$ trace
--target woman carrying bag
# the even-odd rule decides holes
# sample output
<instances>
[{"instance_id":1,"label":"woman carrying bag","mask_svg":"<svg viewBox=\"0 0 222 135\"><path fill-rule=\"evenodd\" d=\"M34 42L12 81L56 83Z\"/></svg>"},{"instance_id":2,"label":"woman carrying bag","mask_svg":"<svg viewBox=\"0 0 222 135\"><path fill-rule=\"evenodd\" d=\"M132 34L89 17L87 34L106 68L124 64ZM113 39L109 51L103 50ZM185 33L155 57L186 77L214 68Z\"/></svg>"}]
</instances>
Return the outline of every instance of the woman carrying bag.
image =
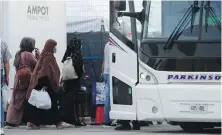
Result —
<instances>
[{"instance_id":1,"label":"woman carrying bag","mask_svg":"<svg viewBox=\"0 0 222 135\"><path fill-rule=\"evenodd\" d=\"M45 46L42 52L39 60L37 64L31 77L31 79L26 98L28 100L25 111L27 112L27 116L28 120L27 127L29 129L37 129L42 125L56 125L57 129L61 129L67 127L69 127L69 124L63 123L59 114L58 106L57 101L57 92L58 94L60 88L59 81L60 75L60 71L53 53L56 53L56 48L57 42L54 40L50 39L46 41ZM46 99L42 97L38 96L39 95L43 94ZM52 101L46 103L50 103L49 104L45 104L44 105L45 101ZM37 101L44 101L44 102L40 103ZM38 93L36 95L32 95L36 93ZM45 94L43 93L46 92ZM49 96L46 95L48 94Z\"/></svg>"},{"instance_id":2,"label":"woman carrying bag","mask_svg":"<svg viewBox=\"0 0 222 135\"><path fill-rule=\"evenodd\" d=\"M75 114L74 107L76 103L74 103L74 99L76 99L78 89L79 91L81 87L81 85L80 81L84 72L83 65L83 60L81 52L81 47L82 45L80 40L76 38L75 37L72 41L71 39L70 45L68 45L68 47L62 60L63 65L62 72L62 80L64 84L63 85L65 92L65 94L64 92L60 101L60 107L59 112L60 110L60 115L63 121L72 124L79 125L79 121L77 117L76 119L74 115Z\"/></svg>"},{"instance_id":3,"label":"woman carrying bag","mask_svg":"<svg viewBox=\"0 0 222 135\"><path fill-rule=\"evenodd\" d=\"M25 120L23 112L24 110L24 103L31 76L32 73L35 66L40 55L40 52L35 47L35 40L32 38L28 37L24 37L21 41L20 46L20 50L16 53L15 57L14 64L13 64L16 70L16 73L14 79L14 85L12 95L9 104L7 112L6 123L6 128L10 129L11 128L15 128L19 126L23 121L21 120ZM36 57L31 53L35 50Z\"/></svg>"}]
</instances>

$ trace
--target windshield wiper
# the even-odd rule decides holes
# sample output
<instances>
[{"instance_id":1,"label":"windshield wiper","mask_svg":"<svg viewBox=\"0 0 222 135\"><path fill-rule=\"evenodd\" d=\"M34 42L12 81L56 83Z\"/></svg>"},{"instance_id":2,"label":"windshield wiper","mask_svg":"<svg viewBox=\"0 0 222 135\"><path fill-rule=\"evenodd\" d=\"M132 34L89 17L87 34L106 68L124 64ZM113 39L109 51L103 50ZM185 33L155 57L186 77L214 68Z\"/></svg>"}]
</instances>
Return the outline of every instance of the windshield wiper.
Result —
<instances>
[{"instance_id":1,"label":"windshield wiper","mask_svg":"<svg viewBox=\"0 0 222 135\"><path fill-rule=\"evenodd\" d=\"M205 30L207 32L208 26L208 22L209 16L210 18L218 29L220 32L221 30L221 23L219 19L217 17L213 9L210 5L210 1L207 1L205 7L204 7L206 11L205 14L205 27L206 25Z\"/></svg>"},{"instance_id":2,"label":"windshield wiper","mask_svg":"<svg viewBox=\"0 0 222 135\"><path fill-rule=\"evenodd\" d=\"M164 47L165 52L167 50L171 50L173 46L174 42L174 40L178 39L182 33L184 29L188 26L190 20L191 22L191 34L192 32L193 26L195 19L196 13L201 9L198 6L198 1L194 1L194 3L189 7L187 11L182 18L179 23L171 34L167 41L167 42ZM191 18L189 20L189 17L191 14Z\"/></svg>"}]
</instances>

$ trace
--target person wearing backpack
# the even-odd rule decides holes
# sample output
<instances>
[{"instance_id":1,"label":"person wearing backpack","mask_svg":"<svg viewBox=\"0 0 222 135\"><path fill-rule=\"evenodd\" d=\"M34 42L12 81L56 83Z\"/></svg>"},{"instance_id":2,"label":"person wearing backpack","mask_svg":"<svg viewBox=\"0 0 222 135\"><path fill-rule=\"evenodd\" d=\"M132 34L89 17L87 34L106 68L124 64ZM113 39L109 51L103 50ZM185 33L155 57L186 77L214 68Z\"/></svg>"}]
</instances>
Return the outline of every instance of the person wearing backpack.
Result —
<instances>
[{"instance_id":1,"label":"person wearing backpack","mask_svg":"<svg viewBox=\"0 0 222 135\"><path fill-rule=\"evenodd\" d=\"M60 102L60 114L63 120L64 121L71 124L75 124L76 126L80 126L81 124L78 119L77 117L76 119L74 113L77 111L74 111L74 105L75 107L74 99L76 99L78 89L79 91L81 87L80 79L82 78L84 72L83 65L83 60L81 52L81 45L82 47L81 41L77 38L73 38L75 39L71 40L70 45L68 45L67 49L64 56L62 60L63 65L62 72L62 80L64 84L63 86L65 91L62 96L62 97L59 102Z\"/></svg>"},{"instance_id":2,"label":"person wearing backpack","mask_svg":"<svg viewBox=\"0 0 222 135\"><path fill-rule=\"evenodd\" d=\"M20 50L16 53L13 65L15 66L16 72L14 79L14 85L12 94L10 102L8 108L6 119L6 127L4 128L11 128L18 127L22 120L24 107L24 103L26 95L30 80L33 69L34 69L40 54L37 48L35 52L36 56L36 58L32 53L35 49L35 40L32 38L28 37L24 37L21 41L20 46Z\"/></svg>"}]
</instances>

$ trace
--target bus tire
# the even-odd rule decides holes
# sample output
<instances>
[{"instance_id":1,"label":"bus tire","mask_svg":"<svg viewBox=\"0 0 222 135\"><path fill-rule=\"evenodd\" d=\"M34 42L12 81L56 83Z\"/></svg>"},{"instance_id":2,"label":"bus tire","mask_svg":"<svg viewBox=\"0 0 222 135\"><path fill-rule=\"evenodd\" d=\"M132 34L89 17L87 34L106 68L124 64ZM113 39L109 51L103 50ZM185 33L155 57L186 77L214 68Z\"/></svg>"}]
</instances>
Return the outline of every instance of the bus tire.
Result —
<instances>
[{"instance_id":1,"label":"bus tire","mask_svg":"<svg viewBox=\"0 0 222 135\"><path fill-rule=\"evenodd\" d=\"M184 131L189 132L202 132L204 128L203 126L197 124L187 123L182 123L184 124L180 124L180 126Z\"/></svg>"}]
</instances>

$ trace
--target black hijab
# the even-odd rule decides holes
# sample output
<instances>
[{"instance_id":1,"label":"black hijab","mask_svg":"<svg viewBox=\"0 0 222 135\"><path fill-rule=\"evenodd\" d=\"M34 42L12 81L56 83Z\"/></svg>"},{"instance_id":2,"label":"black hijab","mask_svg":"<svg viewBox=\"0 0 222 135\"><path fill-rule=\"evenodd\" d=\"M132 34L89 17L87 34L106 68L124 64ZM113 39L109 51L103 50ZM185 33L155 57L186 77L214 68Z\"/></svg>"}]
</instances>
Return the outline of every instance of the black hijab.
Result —
<instances>
[{"instance_id":1,"label":"black hijab","mask_svg":"<svg viewBox=\"0 0 222 135\"><path fill-rule=\"evenodd\" d=\"M67 47L67 49L64 56L62 60L62 62L63 64L65 60L69 57L71 57L73 62L73 65L75 69L76 73L80 79L82 76L84 71L83 70L83 60L81 51L81 47L82 45L81 40L77 39L79 38L74 38L74 39L70 41L70 43Z\"/></svg>"},{"instance_id":2,"label":"black hijab","mask_svg":"<svg viewBox=\"0 0 222 135\"><path fill-rule=\"evenodd\" d=\"M25 51L30 52L32 52L35 48L35 39L28 37L24 37L21 41L20 46L20 50L16 53L13 65L17 68L18 68L20 61L21 57L20 54Z\"/></svg>"}]
</instances>

